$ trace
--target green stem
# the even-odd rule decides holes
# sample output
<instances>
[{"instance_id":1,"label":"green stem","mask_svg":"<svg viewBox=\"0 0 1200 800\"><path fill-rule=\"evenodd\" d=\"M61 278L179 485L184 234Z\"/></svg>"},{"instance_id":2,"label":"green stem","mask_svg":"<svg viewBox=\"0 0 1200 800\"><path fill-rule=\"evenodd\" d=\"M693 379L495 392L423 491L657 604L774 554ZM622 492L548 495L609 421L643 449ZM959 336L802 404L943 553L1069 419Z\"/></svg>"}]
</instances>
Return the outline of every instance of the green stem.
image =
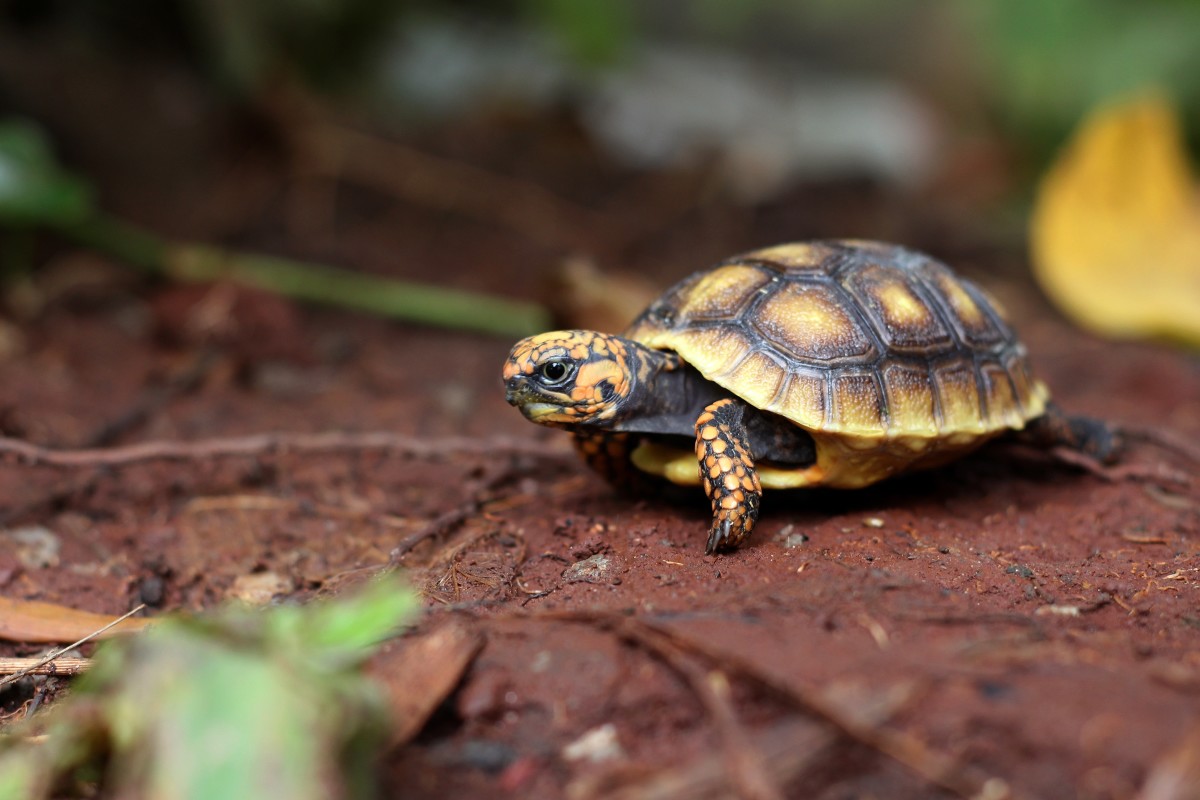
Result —
<instances>
[{"instance_id":1,"label":"green stem","mask_svg":"<svg viewBox=\"0 0 1200 800\"><path fill-rule=\"evenodd\" d=\"M492 296L350 272L324 265L226 250L212 246L171 242L112 218L98 216L62 229L62 233L75 241L122 260L142 270L189 282L207 282L224 280L276 292L293 298L349 308L420 323L513 336L524 336L549 327L549 314L538 304L503 299Z\"/></svg>"},{"instance_id":2,"label":"green stem","mask_svg":"<svg viewBox=\"0 0 1200 800\"><path fill-rule=\"evenodd\" d=\"M81 221L62 225L57 228L59 232L77 243L119 259L145 272L161 274L167 271L165 258L171 246L161 237L111 217L96 215Z\"/></svg>"}]
</instances>

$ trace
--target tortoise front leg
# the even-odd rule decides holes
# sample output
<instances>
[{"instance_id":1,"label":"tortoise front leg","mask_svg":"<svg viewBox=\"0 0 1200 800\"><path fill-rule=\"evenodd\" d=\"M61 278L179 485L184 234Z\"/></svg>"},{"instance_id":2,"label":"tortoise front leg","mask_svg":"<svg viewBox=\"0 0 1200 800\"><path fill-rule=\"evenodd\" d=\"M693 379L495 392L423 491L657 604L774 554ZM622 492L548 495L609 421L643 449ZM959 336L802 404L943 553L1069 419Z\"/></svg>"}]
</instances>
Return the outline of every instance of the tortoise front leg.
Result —
<instances>
[{"instance_id":1,"label":"tortoise front leg","mask_svg":"<svg viewBox=\"0 0 1200 800\"><path fill-rule=\"evenodd\" d=\"M713 518L705 554L711 554L721 549L737 547L750 533L758 517L761 494L761 487L750 451L746 428L742 422L744 407L740 401L727 398L708 405L696 421L696 453L699 464L701 482L712 504Z\"/></svg>"}]
</instances>

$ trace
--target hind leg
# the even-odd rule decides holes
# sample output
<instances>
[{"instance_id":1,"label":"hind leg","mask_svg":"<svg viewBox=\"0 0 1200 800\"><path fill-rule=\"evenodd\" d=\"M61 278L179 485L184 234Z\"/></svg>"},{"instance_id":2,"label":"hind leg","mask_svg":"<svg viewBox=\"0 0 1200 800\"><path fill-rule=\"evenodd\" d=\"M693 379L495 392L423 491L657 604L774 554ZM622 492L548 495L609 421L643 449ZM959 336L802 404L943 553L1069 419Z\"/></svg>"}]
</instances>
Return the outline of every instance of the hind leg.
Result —
<instances>
[{"instance_id":1,"label":"hind leg","mask_svg":"<svg viewBox=\"0 0 1200 800\"><path fill-rule=\"evenodd\" d=\"M1116 427L1103 421L1086 417L1068 415L1055 405L1049 404L1044 415L1030 422L1026 428L1017 434L1017 440L1040 448L1050 449L1061 447L1081 454L1101 464L1112 464L1118 461L1122 453L1124 441Z\"/></svg>"}]
</instances>

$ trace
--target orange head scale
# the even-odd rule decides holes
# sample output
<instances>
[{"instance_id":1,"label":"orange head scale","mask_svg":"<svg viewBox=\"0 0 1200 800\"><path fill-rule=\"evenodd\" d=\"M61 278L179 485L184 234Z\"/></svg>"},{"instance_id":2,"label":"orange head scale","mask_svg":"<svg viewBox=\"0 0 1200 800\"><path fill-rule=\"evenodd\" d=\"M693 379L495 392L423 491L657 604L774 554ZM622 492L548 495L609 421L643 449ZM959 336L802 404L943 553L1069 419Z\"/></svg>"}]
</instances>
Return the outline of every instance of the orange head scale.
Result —
<instances>
[{"instance_id":1,"label":"orange head scale","mask_svg":"<svg viewBox=\"0 0 1200 800\"><path fill-rule=\"evenodd\" d=\"M544 333L522 340L515 345L506 361L503 374L508 402L517 407L530 421L553 426L588 424L600 426L618 418L640 382L652 352L632 341L616 336L583 330L567 330Z\"/></svg>"}]
</instances>

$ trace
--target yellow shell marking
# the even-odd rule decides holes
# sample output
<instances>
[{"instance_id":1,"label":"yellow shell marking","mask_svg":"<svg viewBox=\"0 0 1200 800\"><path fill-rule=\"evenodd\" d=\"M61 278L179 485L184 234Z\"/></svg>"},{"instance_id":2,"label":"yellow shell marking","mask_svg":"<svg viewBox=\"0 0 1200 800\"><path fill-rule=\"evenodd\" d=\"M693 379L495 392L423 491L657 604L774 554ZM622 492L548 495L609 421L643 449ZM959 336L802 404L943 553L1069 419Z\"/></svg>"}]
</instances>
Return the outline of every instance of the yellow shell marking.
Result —
<instances>
[{"instance_id":1,"label":"yellow shell marking","mask_svg":"<svg viewBox=\"0 0 1200 800\"><path fill-rule=\"evenodd\" d=\"M727 379L730 384L740 387L739 394L754 406L765 409L778 394L781 386L787 375L787 371L773 358L760 351L756 351L743 358L738 365L727 373Z\"/></svg>"},{"instance_id":2,"label":"yellow shell marking","mask_svg":"<svg viewBox=\"0 0 1200 800\"><path fill-rule=\"evenodd\" d=\"M940 274L934 279L938 288L948 301L957 317L969 328L978 328L986 325L981 311L975 302L958 281L953 279L950 275Z\"/></svg>"},{"instance_id":3,"label":"yellow shell marking","mask_svg":"<svg viewBox=\"0 0 1200 800\"><path fill-rule=\"evenodd\" d=\"M825 380L821 377L805 373L791 374L784 389L766 409L810 427L820 427L824 425L825 409Z\"/></svg>"},{"instance_id":4,"label":"yellow shell marking","mask_svg":"<svg viewBox=\"0 0 1200 800\"><path fill-rule=\"evenodd\" d=\"M817 249L814 245L802 243L791 243L761 249L747 255L753 258L778 263L786 267L803 268L810 268L818 262Z\"/></svg>"},{"instance_id":5,"label":"yellow shell marking","mask_svg":"<svg viewBox=\"0 0 1200 800\"><path fill-rule=\"evenodd\" d=\"M768 276L758 269L743 265L733 265L710 271L689 288L684 302L688 305L690 318L700 320L733 318L746 300L755 290L768 281Z\"/></svg>"},{"instance_id":6,"label":"yellow shell marking","mask_svg":"<svg viewBox=\"0 0 1200 800\"><path fill-rule=\"evenodd\" d=\"M930 323L930 310L901 282L890 282L879 288L878 294L884 314L889 324L896 327L926 325Z\"/></svg>"},{"instance_id":7,"label":"yellow shell marking","mask_svg":"<svg viewBox=\"0 0 1200 800\"><path fill-rule=\"evenodd\" d=\"M854 356L865 356L873 351L873 345L828 287L818 285L788 284L773 294L759 309L754 319L756 327L787 354L803 354L816 360L831 360Z\"/></svg>"}]
</instances>

